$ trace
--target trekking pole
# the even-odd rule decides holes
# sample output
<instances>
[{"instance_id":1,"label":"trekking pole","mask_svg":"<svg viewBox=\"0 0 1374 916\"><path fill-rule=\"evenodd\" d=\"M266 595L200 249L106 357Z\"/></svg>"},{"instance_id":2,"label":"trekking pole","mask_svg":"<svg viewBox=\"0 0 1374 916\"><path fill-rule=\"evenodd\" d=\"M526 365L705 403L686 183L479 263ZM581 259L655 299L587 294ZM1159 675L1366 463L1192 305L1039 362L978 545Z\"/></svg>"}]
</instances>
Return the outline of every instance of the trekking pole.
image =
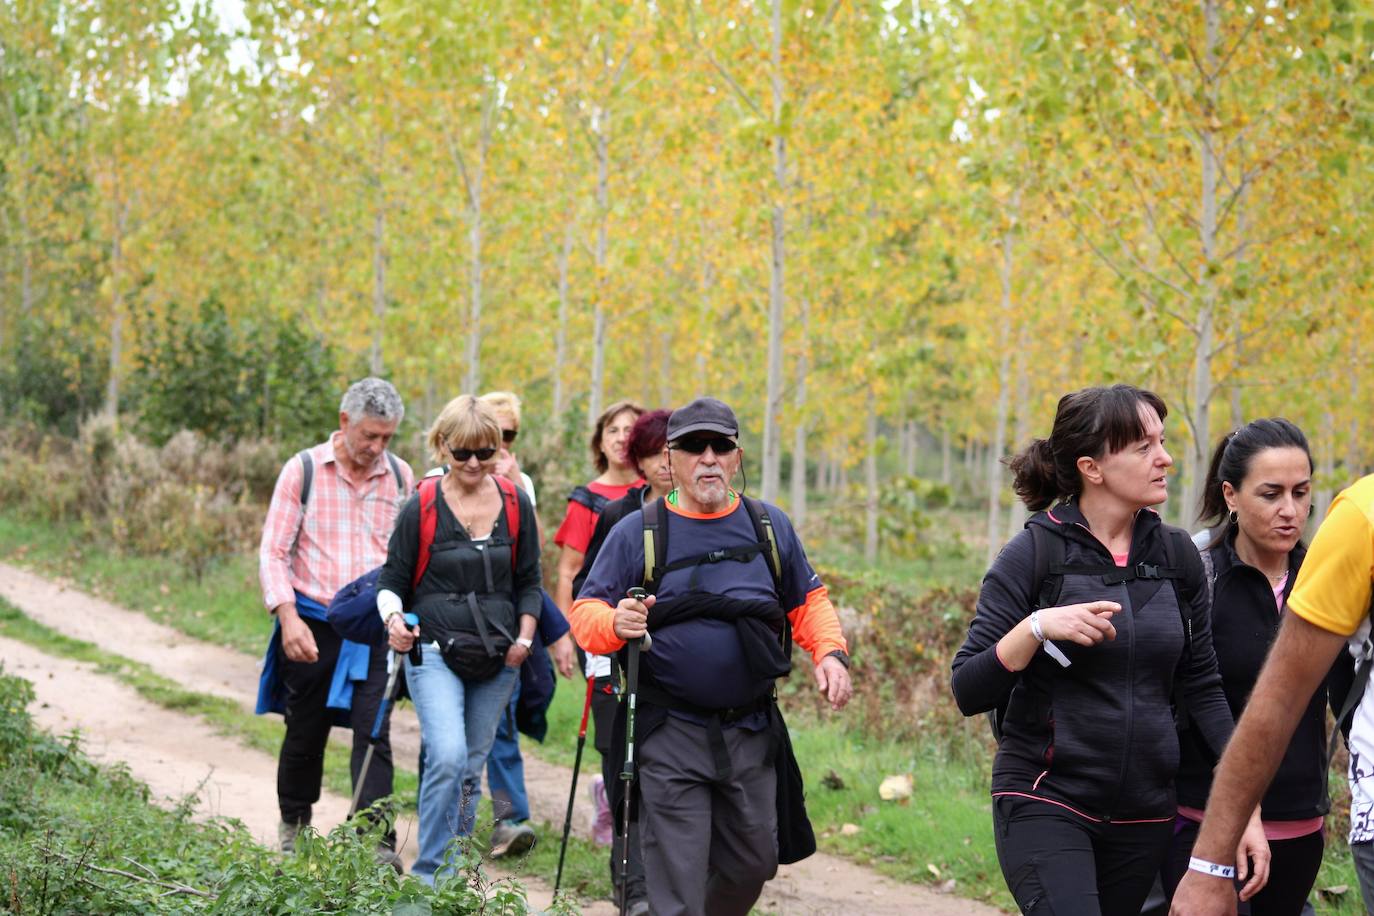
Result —
<instances>
[{"instance_id":1,"label":"trekking pole","mask_svg":"<svg viewBox=\"0 0 1374 916\"><path fill-rule=\"evenodd\" d=\"M594 689L595 677L590 675L587 679L586 697L579 729L568 805L563 830L553 895L556 901L561 884L565 855L569 837L580 766L585 745L588 722Z\"/></svg>"},{"instance_id":2,"label":"trekking pole","mask_svg":"<svg viewBox=\"0 0 1374 916\"><path fill-rule=\"evenodd\" d=\"M635 774L634 748L635 740L635 725L639 670L639 657L641 650L648 651L653 643L647 632L644 636L629 643L626 685L626 743L625 760L620 777L623 783L623 792L620 822L621 849L620 872L621 895L620 908L621 916L626 916L628 909L628 896L625 892L629 869L629 829L631 798ZM642 588L635 587L628 590L627 597L643 602L648 593Z\"/></svg>"},{"instance_id":3,"label":"trekking pole","mask_svg":"<svg viewBox=\"0 0 1374 916\"><path fill-rule=\"evenodd\" d=\"M394 696L399 680L399 674L401 669L400 658L395 650L389 650L388 659L389 674L382 698L369 738L369 742L354 789L347 817L352 818L357 812L366 776L369 769L387 711L394 702ZM420 665L421 655L418 639L408 654L413 664ZM412 617L417 624L419 619L408 613L404 618L408 629L412 628Z\"/></svg>"}]
</instances>

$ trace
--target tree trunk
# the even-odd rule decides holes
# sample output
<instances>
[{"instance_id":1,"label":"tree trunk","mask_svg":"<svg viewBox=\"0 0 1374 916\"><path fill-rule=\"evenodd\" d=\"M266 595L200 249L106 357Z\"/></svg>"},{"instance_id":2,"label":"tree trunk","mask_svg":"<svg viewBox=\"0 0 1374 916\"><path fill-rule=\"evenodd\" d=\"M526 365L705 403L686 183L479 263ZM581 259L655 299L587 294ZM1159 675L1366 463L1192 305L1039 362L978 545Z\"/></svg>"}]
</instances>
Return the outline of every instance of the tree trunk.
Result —
<instances>
[{"instance_id":1,"label":"tree trunk","mask_svg":"<svg viewBox=\"0 0 1374 916\"><path fill-rule=\"evenodd\" d=\"M876 563L878 556L878 539L880 503L877 464L878 440L878 426L875 397L870 387L866 400L865 439L866 443L865 466L865 519L864 560L870 565Z\"/></svg>"},{"instance_id":2,"label":"tree trunk","mask_svg":"<svg viewBox=\"0 0 1374 916\"><path fill-rule=\"evenodd\" d=\"M118 167L113 168L111 260L111 306L112 310L111 325L109 375L107 381L105 413L113 420L118 417L123 346L124 314L125 308L123 290L123 240L126 227L127 207L122 198Z\"/></svg>"},{"instance_id":3,"label":"tree trunk","mask_svg":"<svg viewBox=\"0 0 1374 916\"><path fill-rule=\"evenodd\" d=\"M775 501L780 483L780 417L782 397L782 351L785 315L785 198L787 190L787 170L786 147L782 129L784 102L781 55L782 31L781 0L772 0L770 56L773 117L774 199L771 210L771 240L766 407L764 421L762 498Z\"/></svg>"},{"instance_id":4,"label":"tree trunk","mask_svg":"<svg viewBox=\"0 0 1374 916\"><path fill-rule=\"evenodd\" d=\"M488 89L484 93L477 156L467 186L467 205L469 229L469 265L470 297L468 315L468 333L464 390L473 394L478 393L481 383L480 361L482 336L484 260L483 255L484 231L484 180L489 148L494 90Z\"/></svg>"},{"instance_id":5,"label":"tree trunk","mask_svg":"<svg viewBox=\"0 0 1374 916\"><path fill-rule=\"evenodd\" d=\"M941 482L947 487L951 486L953 481L952 448L951 434L947 423L941 426Z\"/></svg>"},{"instance_id":6,"label":"tree trunk","mask_svg":"<svg viewBox=\"0 0 1374 916\"><path fill-rule=\"evenodd\" d=\"M555 348L553 374L553 418L561 426L564 412L566 408L563 376L567 362L567 329L569 313L569 284L570 264L575 238L576 227L574 218L570 214L565 225L563 241L557 259L558 281L558 315L555 336Z\"/></svg>"},{"instance_id":7,"label":"tree trunk","mask_svg":"<svg viewBox=\"0 0 1374 916\"><path fill-rule=\"evenodd\" d=\"M807 438L809 431L807 416L807 390L810 304L808 298L802 297L800 305L801 320L800 324L801 344L797 357L794 402L796 413L796 424L794 428L790 485L790 510L794 526L799 527L805 523L807 512L806 474L807 468Z\"/></svg>"},{"instance_id":8,"label":"tree trunk","mask_svg":"<svg viewBox=\"0 0 1374 916\"><path fill-rule=\"evenodd\" d=\"M1313 506L1310 519L1310 530L1314 531L1324 518L1334 498L1334 489L1333 484L1335 473L1334 461L1335 445L1335 420L1332 410L1324 410L1322 417L1317 451L1320 456L1317 469L1317 486L1314 493Z\"/></svg>"},{"instance_id":9,"label":"tree trunk","mask_svg":"<svg viewBox=\"0 0 1374 916\"><path fill-rule=\"evenodd\" d=\"M386 306L385 279L386 266L384 246L385 232L385 212L380 199L381 195L379 188L377 205L374 214L373 241L373 261L374 277L373 300L374 331L370 355L370 375L381 377L384 373L383 346Z\"/></svg>"},{"instance_id":10,"label":"tree trunk","mask_svg":"<svg viewBox=\"0 0 1374 916\"><path fill-rule=\"evenodd\" d=\"M1004 231L999 243L1001 257L998 262L998 273L1001 291L1000 318L998 325L998 347L1000 354L998 373L998 391L993 433L987 456L987 544L986 559L990 566L1001 544L999 521L1001 489L1001 459L1004 454L1011 372L1010 326L1015 320L1012 295L1013 246L1012 227L1015 223L1015 214L1019 201L1014 201L1011 208L1011 225Z\"/></svg>"},{"instance_id":11,"label":"tree trunk","mask_svg":"<svg viewBox=\"0 0 1374 916\"><path fill-rule=\"evenodd\" d=\"M1014 415L1014 431L1011 446L1006 452L1013 453L1026 446L1030 437L1029 376L1027 366L1027 352L1030 346L1030 323L1023 314L1019 319L1018 337L1014 361L1015 390ZM1017 499L1013 499L1009 508L1005 540L1010 540L1024 525L1028 514L1023 503Z\"/></svg>"},{"instance_id":12,"label":"tree trunk","mask_svg":"<svg viewBox=\"0 0 1374 916\"><path fill-rule=\"evenodd\" d=\"M1193 441L1190 451L1181 511L1183 519L1191 521L1206 472L1211 435L1209 417L1213 394L1212 359L1215 331L1216 282L1213 276L1213 267L1217 252L1217 185L1220 166L1216 149L1217 138L1211 126L1216 115L1218 99L1216 50L1219 42L1219 15L1218 0L1203 0L1206 36L1203 84L1204 108L1200 131L1202 169L1200 234L1201 258L1197 276L1200 293L1192 376L1189 387Z\"/></svg>"},{"instance_id":13,"label":"tree trunk","mask_svg":"<svg viewBox=\"0 0 1374 916\"><path fill-rule=\"evenodd\" d=\"M597 228L594 260L596 268L595 295L593 322L593 352L591 386L587 422L589 428L593 427L603 408L605 377L606 313L607 284L609 193L609 145L610 113L606 108L598 110L594 126L596 139L597 171L596 201L597 205Z\"/></svg>"}]
</instances>

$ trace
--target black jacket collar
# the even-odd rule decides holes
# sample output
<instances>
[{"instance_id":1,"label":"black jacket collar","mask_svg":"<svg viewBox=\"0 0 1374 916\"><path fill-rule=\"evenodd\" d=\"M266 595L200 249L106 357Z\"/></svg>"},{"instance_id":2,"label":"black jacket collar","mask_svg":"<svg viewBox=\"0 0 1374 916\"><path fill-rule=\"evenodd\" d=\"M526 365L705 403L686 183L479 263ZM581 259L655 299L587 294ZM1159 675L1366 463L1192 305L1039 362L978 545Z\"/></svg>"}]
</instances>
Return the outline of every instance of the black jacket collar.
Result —
<instances>
[{"instance_id":1,"label":"black jacket collar","mask_svg":"<svg viewBox=\"0 0 1374 916\"><path fill-rule=\"evenodd\" d=\"M1065 501L1034 515L1027 521L1026 525L1038 524L1054 530L1067 540L1096 551L1111 561L1110 553L1105 546L1092 532L1076 501ZM1162 528L1163 523L1157 512L1149 507L1137 511L1133 527L1129 562L1136 562L1139 558L1150 554Z\"/></svg>"},{"instance_id":2,"label":"black jacket collar","mask_svg":"<svg viewBox=\"0 0 1374 916\"><path fill-rule=\"evenodd\" d=\"M1246 568L1253 569L1238 556L1235 547L1235 543L1239 528L1236 523L1228 523L1223 536L1220 541L1209 546L1216 578L1218 578L1234 569ZM1291 592L1296 580L1298 570L1304 559L1308 548L1300 539L1288 555L1288 577L1285 583L1284 592L1285 600ZM1264 577L1260 570L1254 570L1259 576Z\"/></svg>"}]
</instances>

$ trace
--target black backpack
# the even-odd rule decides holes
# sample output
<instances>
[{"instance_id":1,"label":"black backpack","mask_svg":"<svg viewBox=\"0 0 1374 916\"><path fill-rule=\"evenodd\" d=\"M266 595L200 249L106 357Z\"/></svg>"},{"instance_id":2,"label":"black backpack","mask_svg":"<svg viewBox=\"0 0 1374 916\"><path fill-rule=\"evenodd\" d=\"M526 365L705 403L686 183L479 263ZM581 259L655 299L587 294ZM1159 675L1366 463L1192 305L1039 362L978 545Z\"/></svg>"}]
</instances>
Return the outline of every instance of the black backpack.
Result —
<instances>
[{"instance_id":1,"label":"black backpack","mask_svg":"<svg viewBox=\"0 0 1374 916\"><path fill-rule=\"evenodd\" d=\"M649 594L656 594L662 579L668 572L729 560L747 561L757 554L762 553L768 566L779 601L783 596L780 554L774 529L766 508L762 502L751 497L740 496L758 539L756 543L708 552L695 557L688 557L664 566L659 565L660 559L667 557L667 514L662 497L643 505L645 558L644 563L643 586Z\"/></svg>"},{"instance_id":2,"label":"black backpack","mask_svg":"<svg viewBox=\"0 0 1374 916\"><path fill-rule=\"evenodd\" d=\"M1119 584L1138 579L1159 579L1172 581L1185 635L1185 663L1192 657L1192 623L1187 602L1180 584L1186 575L1179 562L1181 550L1197 551L1186 531L1166 526L1164 542L1166 565L1160 566L1144 563L1123 567L1105 564L1065 564L1065 540L1041 524L1027 524L1032 534L1033 552L1033 581L1038 584L1034 610L1057 606L1065 574L1101 575L1104 584ZM1001 742L1002 726L1010 699L1010 690L1000 703L986 714L995 740ZM1186 726L1186 710L1183 697L1176 690L1174 698L1180 729Z\"/></svg>"}]
</instances>

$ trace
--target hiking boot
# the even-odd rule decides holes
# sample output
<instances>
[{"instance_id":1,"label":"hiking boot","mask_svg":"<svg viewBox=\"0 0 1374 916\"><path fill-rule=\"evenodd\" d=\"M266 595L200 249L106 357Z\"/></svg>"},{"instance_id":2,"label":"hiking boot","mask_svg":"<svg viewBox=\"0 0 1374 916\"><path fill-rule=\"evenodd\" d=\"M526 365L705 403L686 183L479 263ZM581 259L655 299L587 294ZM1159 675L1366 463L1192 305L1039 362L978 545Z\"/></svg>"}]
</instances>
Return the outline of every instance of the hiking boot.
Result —
<instances>
[{"instance_id":1,"label":"hiking boot","mask_svg":"<svg viewBox=\"0 0 1374 916\"><path fill-rule=\"evenodd\" d=\"M279 845L282 852L288 854L294 854L296 840L304 824L297 822L280 821L278 825L278 833Z\"/></svg>"},{"instance_id":2,"label":"hiking boot","mask_svg":"<svg viewBox=\"0 0 1374 916\"><path fill-rule=\"evenodd\" d=\"M535 832L528 824L504 820L499 820L493 830L489 847L489 858L498 859L508 856L518 856L524 854L534 847L538 837Z\"/></svg>"},{"instance_id":3,"label":"hiking boot","mask_svg":"<svg viewBox=\"0 0 1374 916\"><path fill-rule=\"evenodd\" d=\"M404 875L404 867L401 857L395 850L384 844L380 844L376 847L375 854L376 861L380 864L390 866L400 875Z\"/></svg>"},{"instance_id":4,"label":"hiking boot","mask_svg":"<svg viewBox=\"0 0 1374 916\"><path fill-rule=\"evenodd\" d=\"M626 911L629 916L650 916L651 910L647 899L640 898L629 903Z\"/></svg>"}]
</instances>

